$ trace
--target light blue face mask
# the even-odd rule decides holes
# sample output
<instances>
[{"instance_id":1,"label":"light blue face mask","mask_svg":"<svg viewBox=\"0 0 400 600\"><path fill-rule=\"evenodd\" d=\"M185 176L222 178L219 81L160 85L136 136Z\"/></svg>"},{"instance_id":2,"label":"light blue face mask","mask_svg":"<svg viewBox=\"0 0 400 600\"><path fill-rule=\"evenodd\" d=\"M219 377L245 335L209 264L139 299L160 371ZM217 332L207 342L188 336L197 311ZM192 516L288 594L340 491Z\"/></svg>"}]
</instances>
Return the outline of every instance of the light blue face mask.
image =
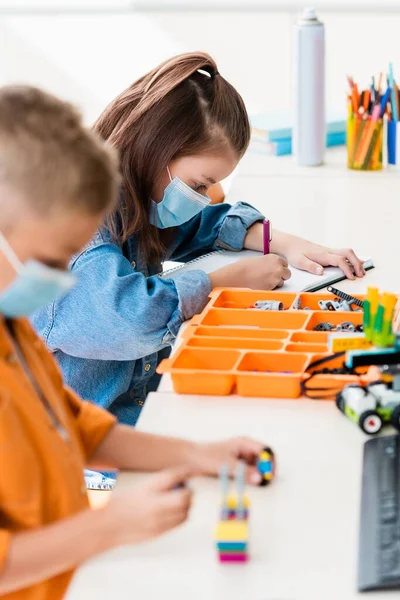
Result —
<instances>
[{"instance_id":1,"label":"light blue face mask","mask_svg":"<svg viewBox=\"0 0 400 600\"><path fill-rule=\"evenodd\" d=\"M0 294L0 312L7 317L15 317L26 316L47 305L57 297L64 294L76 284L76 278L72 273L48 267L35 260L29 260L23 265L0 231L0 249L15 270L17 275L13 282Z\"/></svg>"},{"instance_id":2,"label":"light blue face mask","mask_svg":"<svg viewBox=\"0 0 400 600\"><path fill-rule=\"evenodd\" d=\"M166 228L175 227L187 222L207 206L212 201L208 196L204 196L191 188L176 176L172 179L168 166L167 169L170 178L170 182L165 189L163 199L159 204L152 200L152 208L150 216L150 222L154 225L161 229Z\"/></svg>"}]
</instances>

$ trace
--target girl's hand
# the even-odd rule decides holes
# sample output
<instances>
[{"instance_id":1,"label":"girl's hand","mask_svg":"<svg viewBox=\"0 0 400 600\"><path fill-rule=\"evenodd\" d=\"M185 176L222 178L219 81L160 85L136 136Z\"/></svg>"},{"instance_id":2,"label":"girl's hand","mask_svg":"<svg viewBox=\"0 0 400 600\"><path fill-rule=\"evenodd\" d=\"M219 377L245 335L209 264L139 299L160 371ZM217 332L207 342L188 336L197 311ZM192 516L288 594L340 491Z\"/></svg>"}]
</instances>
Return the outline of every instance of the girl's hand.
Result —
<instances>
[{"instance_id":1,"label":"girl's hand","mask_svg":"<svg viewBox=\"0 0 400 600\"><path fill-rule=\"evenodd\" d=\"M254 485L258 485L261 480L261 476L256 467L257 460L259 455L267 444L245 437L240 437L221 442L196 444L194 448L193 466L197 469L204 475L217 476L222 464L229 464L231 475L234 475L237 461L243 460L248 464L247 473L247 478L248 482Z\"/></svg>"},{"instance_id":2,"label":"girl's hand","mask_svg":"<svg viewBox=\"0 0 400 600\"><path fill-rule=\"evenodd\" d=\"M272 290L283 285L285 281L292 277L286 260L274 254L269 255L252 258L246 258L221 268L209 274L211 284L211 288L220 287L237 287L264 290Z\"/></svg>"},{"instance_id":3,"label":"girl's hand","mask_svg":"<svg viewBox=\"0 0 400 600\"><path fill-rule=\"evenodd\" d=\"M273 229L271 247L271 252L285 256L290 264L296 268L320 275L323 275L323 267L333 266L341 268L348 279L355 279L354 274L358 277L363 277L365 273L362 262L351 249L333 249L318 245L298 237ZM262 223L257 222L249 228L248 232L244 241L245 248L262 251L263 247L263 230ZM274 289L271 287L260 287L257 289ZM256 290L255 286L247 285L247 287L252 287ZM245 261L239 261L244 264Z\"/></svg>"},{"instance_id":4,"label":"girl's hand","mask_svg":"<svg viewBox=\"0 0 400 600\"><path fill-rule=\"evenodd\" d=\"M304 239L278 232L276 241L279 245L279 252L285 255L289 263L295 267L319 275L323 275L323 267L333 266L338 267L342 270L348 279L355 280L354 272L357 277L363 277L365 273L362 260L358 258L352 249L333 249L315 244Z\"/></svg>"}]
</instances>

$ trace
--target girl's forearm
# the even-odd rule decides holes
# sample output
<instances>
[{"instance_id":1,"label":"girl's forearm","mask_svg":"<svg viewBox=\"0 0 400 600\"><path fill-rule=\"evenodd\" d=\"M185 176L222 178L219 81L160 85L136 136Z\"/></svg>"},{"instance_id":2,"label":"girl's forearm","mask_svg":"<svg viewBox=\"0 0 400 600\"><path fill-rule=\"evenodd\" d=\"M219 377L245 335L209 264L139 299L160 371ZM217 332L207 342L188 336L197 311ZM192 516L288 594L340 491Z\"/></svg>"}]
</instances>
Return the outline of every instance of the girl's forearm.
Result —
<instances>
[{"instance_id":1,"label":"girl's forearm","mask_svg":"<svg viewBox=\"0 0 400 600\"><path fill-rule=\"evenodd\" d=\"M257 222L248 229L244 242L244 248L252 250L263 251L263 223ZM286 252L291 243L298 238L289 234L273 229L272 234L271 249L272 253L285 255Z\"/></svg>"}]
</instances>

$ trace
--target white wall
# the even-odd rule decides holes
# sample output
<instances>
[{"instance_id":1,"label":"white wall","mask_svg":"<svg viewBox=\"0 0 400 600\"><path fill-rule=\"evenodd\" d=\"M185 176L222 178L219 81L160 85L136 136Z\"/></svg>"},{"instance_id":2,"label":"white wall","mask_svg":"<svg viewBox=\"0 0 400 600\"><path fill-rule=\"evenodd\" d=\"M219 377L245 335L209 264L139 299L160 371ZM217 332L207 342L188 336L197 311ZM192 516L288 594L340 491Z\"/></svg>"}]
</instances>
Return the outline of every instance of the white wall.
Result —
<instances>
[{"instance_id":1,"label":"white wall","mask_svg":"<svg viewBox=\"0 0 400 600\"><path fill-rule=\"evenodd\" d=\"M183 51L201 49L213 54L219 65L220 72L234 83L242 93L251 112L255 112L290 106L291 86L291 43L294 14L289 12L203 12L166 12L69 16L0 16L0 84L12 82L30 82L52 91L79 104L88 122L92 122L109 100L141 74L170 55ZM364 84L368 82L371 75L387 68L388 61L392 60L400 73L400 57L398 51L398 33L400 29L400 13L341 13L321 12L321 16L326 25L327 47L327 90L328 106L334 108L345 107L345 76L348 72Z\"/></svg>"}]
</instances>

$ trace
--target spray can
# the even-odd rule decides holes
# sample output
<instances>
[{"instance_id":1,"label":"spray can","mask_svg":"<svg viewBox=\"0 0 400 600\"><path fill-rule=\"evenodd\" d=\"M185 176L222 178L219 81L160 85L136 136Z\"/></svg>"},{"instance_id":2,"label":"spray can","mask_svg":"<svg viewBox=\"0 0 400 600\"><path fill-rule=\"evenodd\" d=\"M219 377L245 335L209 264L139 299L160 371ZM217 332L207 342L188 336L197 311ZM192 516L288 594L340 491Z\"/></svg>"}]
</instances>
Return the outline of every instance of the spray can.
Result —
<instances>
[{"instance_id":1,"label":"spray can","mask_svg":"<svg viewBox=\"0 0 400 600\"><path fill-rule=\"evenodd\" d=\"M295 27L294 38L294 106L293 153L298 164L305 166L316 166L322 164L324 155L326 134L325 127L325 52L324 25L318 20L315 9L307 8Z\"/></svg>"}]
</instances>

